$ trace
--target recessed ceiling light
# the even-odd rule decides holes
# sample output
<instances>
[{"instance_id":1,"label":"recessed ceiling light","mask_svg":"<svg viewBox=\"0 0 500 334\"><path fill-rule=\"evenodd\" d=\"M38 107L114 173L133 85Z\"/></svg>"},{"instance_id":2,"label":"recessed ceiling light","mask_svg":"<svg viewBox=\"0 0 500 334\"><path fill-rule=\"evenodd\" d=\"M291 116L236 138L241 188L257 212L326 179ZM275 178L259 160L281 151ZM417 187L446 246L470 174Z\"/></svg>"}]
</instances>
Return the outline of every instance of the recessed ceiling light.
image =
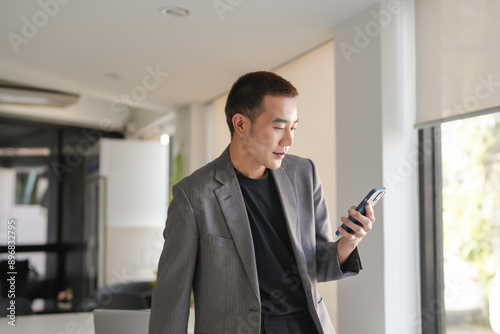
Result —
<instances>
[{"instance_id":1,"label":"recessed ceiling light","mask_svg":"<svg viewBox=\"0 0 500 334\"><path fill-rule=\"evenodd\" d=\"M189 15L189 10L181 7L165 7L159 10L163 14L175 17L185 17Z\"/></svg>"},{"instance_id":2,"label":"recessed ceiling light","mask_svg":"<svg viewBox=\"0 0 500 334\"><path fill-rule=\"evenodd\" d=\"M111 79L122 81L127 79L127 76L121 74L110 72L104 74L105 77Z\"/></svg>"}]
</instances>

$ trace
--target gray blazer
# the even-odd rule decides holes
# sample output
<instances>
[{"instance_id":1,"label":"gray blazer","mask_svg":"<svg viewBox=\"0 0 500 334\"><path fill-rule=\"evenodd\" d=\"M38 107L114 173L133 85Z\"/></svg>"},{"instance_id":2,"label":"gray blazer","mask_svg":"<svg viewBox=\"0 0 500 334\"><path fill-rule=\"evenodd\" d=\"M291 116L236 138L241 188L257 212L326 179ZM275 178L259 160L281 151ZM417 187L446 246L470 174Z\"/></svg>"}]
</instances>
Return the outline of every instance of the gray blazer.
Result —
<instances>
[{"instance_id":1,"label":"gray blazer","mask_svg":"<svg viewBox=\"0 0 500 334\"><path fill-rule=\"evenodd\" d=\"M260 296L251 230L243 198L237 178L227 148L220 157L185 178L173 187L173 199L169 207L164 234L165 243L159 262L157 283L153 291L149 334L176 334L187 333L187 327L192 287L195 304L195 333L214 334L256 334L260 333L261 317ZM310 160L291 155L286 155L279 169L271 171L277 187L301 279L306 295L309 310L320 333L335 333L325 306L317 291L317 283L339 279L357 274L362 267L356 248L341 271L337 257L337 242L332 242L332 231L322 188L315 165Z\"/></svg>"}]
</instances>

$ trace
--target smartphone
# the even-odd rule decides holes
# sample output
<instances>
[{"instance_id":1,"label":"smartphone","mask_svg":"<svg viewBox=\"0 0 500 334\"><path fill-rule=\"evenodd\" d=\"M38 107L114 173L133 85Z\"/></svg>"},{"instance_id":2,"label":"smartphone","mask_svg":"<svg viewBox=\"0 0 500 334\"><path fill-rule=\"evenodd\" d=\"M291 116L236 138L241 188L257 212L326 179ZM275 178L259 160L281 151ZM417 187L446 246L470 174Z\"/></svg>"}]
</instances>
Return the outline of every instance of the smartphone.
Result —
<instances>
[{"instance_id":1,"label":"smartphone","mask_svg":"<svg viewBox=\"0 0 500 334\"><path fill-rule=\"evenodd\" d=\"M378 187L380 188L375 188L370 191L356 208L356 211L365 216L365 204L370 203L374 207L387 191L385 187ZM347 218L358 225L362 226L363 225L351 216L351 215ZM350 233L354 233L354 231L344 224L341 225L346 231ZM340 232L337 229L336 234L337 236L341 236Z\"/></svg>"}]
</instances>

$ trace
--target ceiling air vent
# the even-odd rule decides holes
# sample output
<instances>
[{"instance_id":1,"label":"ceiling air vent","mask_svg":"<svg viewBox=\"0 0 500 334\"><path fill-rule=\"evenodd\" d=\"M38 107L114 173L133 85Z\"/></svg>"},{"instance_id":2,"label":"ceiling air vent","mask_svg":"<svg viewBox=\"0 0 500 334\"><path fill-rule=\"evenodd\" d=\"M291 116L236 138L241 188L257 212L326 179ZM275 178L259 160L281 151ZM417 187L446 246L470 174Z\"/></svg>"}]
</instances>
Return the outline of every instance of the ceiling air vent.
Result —
<instances>
[{"instance_id":1,"label":"ceiling air vent","mask_svg":"<svg viewBox=\"0 0 500 334\"><path fill-rule=\"evenodd\" d=\"M15 105L45 106L58 107L65 107L74 103L79 99L79 95L77 94L53 90L44 89L36 87L22 85L0 79L0 105L4 104Z\"/></svg>"}]
</instances>

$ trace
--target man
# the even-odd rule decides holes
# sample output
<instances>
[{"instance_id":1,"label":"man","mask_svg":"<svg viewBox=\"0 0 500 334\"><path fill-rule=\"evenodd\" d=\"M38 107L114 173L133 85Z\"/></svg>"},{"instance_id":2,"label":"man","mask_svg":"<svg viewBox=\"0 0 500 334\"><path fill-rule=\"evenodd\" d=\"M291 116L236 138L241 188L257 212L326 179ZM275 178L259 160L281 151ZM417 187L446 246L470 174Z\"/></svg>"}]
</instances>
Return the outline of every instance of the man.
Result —
<instances>
[{"instance_id":1,"label":"man","mask_svg":"<svg viewBox=\"0 0 500 334\"><path fill-rule=\"evenodd\" d=\"M171 334L186 333L192 287L195 309L195 333L232 334L296 334L335 333L324 304L317 291L317 282L335 280L357 274L362 268L356 247L375 222L374 212L368 204L365 217L352 208L348 211L364 226L357 226L345 217L340 219L355 232L349 234L341 227L337 228L344 237L334 243L326 204L316 167L310 160L286 154L292 144L298 121L295 98L298 94L294 86L278 75L268 72L252 72L239 78L230 91L226 105L226 117L231 134L230 144L220 157L195 172L175 185L164 232L165 244L159 263L157 282L153 292L149 333L154 334Z\"/></svg>"}]
</instances>

